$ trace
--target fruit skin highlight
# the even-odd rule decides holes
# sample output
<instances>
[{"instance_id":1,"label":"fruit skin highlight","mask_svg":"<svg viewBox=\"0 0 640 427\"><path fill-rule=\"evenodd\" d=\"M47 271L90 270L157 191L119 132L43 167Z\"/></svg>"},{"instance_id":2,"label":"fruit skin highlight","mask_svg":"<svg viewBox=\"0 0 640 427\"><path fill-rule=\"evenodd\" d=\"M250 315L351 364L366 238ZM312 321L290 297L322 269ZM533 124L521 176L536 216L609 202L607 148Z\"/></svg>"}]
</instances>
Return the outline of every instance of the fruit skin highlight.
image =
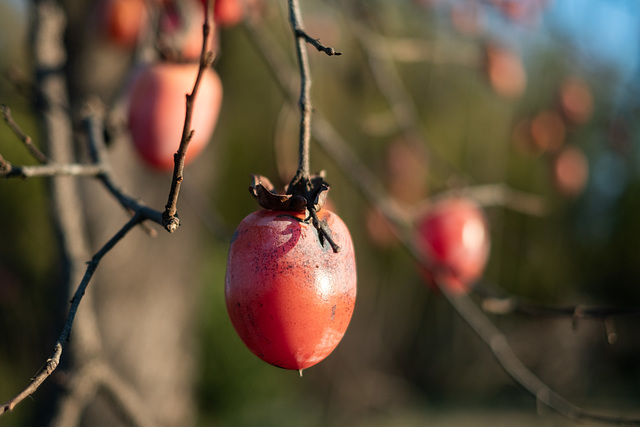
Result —
<instances>
[{"instance_id":1,"label":"fruit skin highlight","mask_svg":"<svg viewBox=\"0 0 640 427\"><path fill-rule=\"evenodd\" d=\"M183 64L166 62L147 65L134 74L130 88L128 119L128 126L135 149L146 164L159 171L171 171L174 165L174 155L179 148L184 124L186 109L186 95L192 91L198 71L199 64L187 63ZM216 72L212 69L206 69L195 100L191 125L194 133L188 147L185 163L191 162L207 145L214 131L222 103L222 84Z\"/></svg>"},{"instance_id":2,"label":"fruit skin highlight","mask_svg":"<svg viewBox=\"0 0 640 427\"><path fill-rule=\"evenodd\" d=\"M301 222L305 215L294 212L262 210L251 213L239 225L230 245L225 282L225 297L228 314L235 329L246 346L262 360L278 367L300 371L316 364L326 358L336 347L345 333L353 313L356 296L356 269L353 245L347 227L336 214L324 209L318 212L319 219L327 222L333 238L342 250L334 252L327 241L321 242L317 229L310 223Z\"/></svg>"},{"instance_id":3,"label":"fruit skin highlight","mask_svg":"<svg viewBox=\"0 0 640 427\"><path fill-rule=\"evenodd\" d=\"M427 259L429 267L422 269L423 274L430 284L436 281L443 284L450 291L454 293L464 293L468 291L476 280L480 278L484 270L490 251L490 239L487 222L483 212L479 206L470 200L460 197L450 197L436 201L419 220L417 225L418 233L416 245L423 252Z\"/></svg>"}]
</instances>

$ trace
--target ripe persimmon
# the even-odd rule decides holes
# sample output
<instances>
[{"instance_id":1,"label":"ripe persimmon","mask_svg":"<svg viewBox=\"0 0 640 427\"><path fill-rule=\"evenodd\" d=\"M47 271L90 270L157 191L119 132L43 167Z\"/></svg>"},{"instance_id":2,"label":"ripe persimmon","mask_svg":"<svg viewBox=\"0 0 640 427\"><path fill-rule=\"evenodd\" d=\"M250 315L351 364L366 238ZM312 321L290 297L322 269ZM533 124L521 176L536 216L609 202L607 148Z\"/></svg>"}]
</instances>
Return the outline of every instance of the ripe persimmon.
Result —
<instances>
[{"instance_id":1,"label":"ripe persimmon","mask_svg":"<svg viewBox=\"0 0 640 427\"><path fill-rule=\"evenodd\" d=\"M244 17L245 7L242 0L216 0L214 4L214 19L217 24L223 27L231 27L240 23Z\"/></svg>"},{"instance_id":2,"label":"ripe persimmon","mask_svg":"<svg viewBox=\"0 0 640 427\"><path fill-rule=\"evenodd\" d=\"M174 163L174 155L179 147L185 119L186 107L186 95L192 91L198 71L198 64L181 64L164 62L145 66L135 74L131 85L129 99L128 126L134 146L142 159L151 167L160 171L172 170ZM222 101L222 84L216 72L208 68L203 77L194 105L191 126L194 133L189 145L185 161L190 162L205 148L215 128Z\"/></svg>"},{"instance_id":3,"label":"ripe persimmon","mask_svg":"<svg viewBox=\"0 0 640 427\"><path fill-rule=\"evenodd\" d=\"M100 5L98 11L98 18L102 33L109 41L115 45L127 48L133 47L136 43L140 35L147 25L149 18L146 4L144 0L104 0Z\"/></svg>"},{"instance_id":4,"label":"ripe persimmon","mask_svg":"<svg viewBox=\"0 0 640 427\"><path fill-rule=\"evenodd\" d=\"M579 147L570 145L560 150L551 160L551 173L555 187L560 194L568 198L574 198L580 195L584 190L588 181L589 173L589 165L588 160L585 154Z\"/></svg>"},{"instance_id":5,"label":"ripe persimmon","mask_svg":"<svg viewBox=\"0 0 640 427\"><path fill-rule=\"evenodd\" d=\"M491 86L495 92L504 97L512 99L520 97L525 92L527 81L527 74L522 60L517 53L504 47L491 44L486 47L484 68L487 77Z\"/></svg>"},{"instance_id":6,"label":"ripe persimmon","mask_svg":"<svg viewBox=\"0 0 640 427\"><path fill-rule=\"evenodd\" d=\"M265 210L255 211L244 218L235 232L230 246L225 281L225 297L228 313L235 329L246 346L261 359L278 367L300 371L325 359L340 342L349 324L354 309L356 294L356 270L353 246L347 227L337 215L325 209L318 212L319 221L326 221L333 239L342 249L336 253L311 223L303 222L304 215L297 212Z\"/></svg>"},{"instance_id":7,"label":"ripe persimmon","mask_svg":"<svg viewBox=\"0 0 640 427\"><path fill-rule=\"evenodd\" d=\"M159 19L160 31L160 40L165 51L165 56L180 58L183 61L194 61L198 60L201 54L203 45L203 24L205 20L205 12L206 10L198 0L165 0L165 5L162 9ZM208 42L207 50L216 52L218 47L217 32L211 31Z\"/></svg>"},{"instance_id":8,"label":"ripe persimmon","mask_svg":"<svg viewBox=\"0 0 640 427\"><path fill-rule=\"evenodd\" d=\"M454 293L466 292L483 273L489 255L490 241L487 222L483 212L477 204L468 199L461 197L448 197L436 201L419 220L417 246L426 256L428 267L423 269L424 276L431 282L434 280L441 283Z\"/></svg>"}]
</instances>

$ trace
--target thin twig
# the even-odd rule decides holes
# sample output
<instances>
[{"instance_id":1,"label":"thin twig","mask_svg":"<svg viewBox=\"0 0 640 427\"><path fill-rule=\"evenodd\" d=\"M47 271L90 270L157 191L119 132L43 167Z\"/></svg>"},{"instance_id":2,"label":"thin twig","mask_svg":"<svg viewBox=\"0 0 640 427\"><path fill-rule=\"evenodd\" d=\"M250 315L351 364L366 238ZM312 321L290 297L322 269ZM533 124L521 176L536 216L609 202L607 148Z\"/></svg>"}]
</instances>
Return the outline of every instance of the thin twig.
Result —
<instances>
[{"instance_id":1,"label":"thin twig","mask_svg":"<svg viewBox=\"0 0 640 427\"><path fill-rule=\"evenodd\" d=\"M47 163L40 165L29 166L25 165L17 166L10 163L0 155L0 178L29 178L63 176L73 176L96 177L102 181L105 187L118 201L122 206L130 212L139 214L144 218L152 221L160 225L164 225L162 213L145 205L140 201L128 195L116 185L111 176L110 168L106 159L106 148L103 135L103 123L94 110L84 114L83 123L87 132L92 164L73 163L69 164ZM152 229L147 229L148 232L153 233Z\"/></svg>"},{"instance_id":2,"label":"thin twig","mask_svg":"<svg viewBox=\"0 0 640 427\"><path fill-rule=\"evenodd\" d=\"M311 125L312 106L310 100L310 91L312 82L311 78L308 54L306 47L307 41L305 37L306 34L302 28L300 8L298 0L289 0L289 18L295 39L296 53L300 79L300 92L298 104L300 111L299 160L298 168L296 174L291 182L290 187L293 187L300 183L310 189L310 175L309 168Z\"/></svg>"},{"instance_id":3,"label":"thin twig","mask_svg":"<svg viewBox=\"0 0 640 427\"><path fill-rule=\"evenodd\" d=\"M406 225L401 209L394 203L392 199L386 196L382 186L372 173L359 160L357 156L349 147L332 125L325 119L320 111L315 111L312 126L312 133L315 139L327 152L349 176L357 186L374 205L380 206L387 218L394 218L395 223L401 228ZM274 48L277 44L269 36L265 29L254 22L246 22L244 27L251 42L273 76L276 83L290 103L295 104L298 98L295 87L289 83L293 80L293 72L282 65L286 63L283 53Z\"/></svg>"},{"instance_id":4,"label":"thin twig","mask_svg":"<svg viewBox=\"0 0 640 427\"><path fill-rule=\"evenodd\" d=\"M29 77L24 74L24 70L15 64L10 64L4 71L1 76L7 80L7 81L16 91L16 93L23 97L26 100L33 100L35 92L37 91Z\"/></svg>"},{"instance_id":5,"label":"thin twig","mask_svg":"<svg viewBox=\"0 0 640 427\"><path fill-rule=\"evenodd\" d=\"M329 56L339 56L343 54L332 47L325 46L321 43L319 39L315 39L310 36L300 27L295 27L294 31L297 37L303 38L306 42L310 44L314 47L320 52L322 52Z\"/></svg>"},{"instance_id":6,"label":"thin twig","mask_svg":"<svg viewBox=\"0 0 640 427\"><path fill-rule=\"evenodd\" d=\"M32 166L28 165L18 166L12 164L0 156L0 177L7 178L29 178L59 176L97 176L105 172L105 165L98 162L89 165L74 163L59 163L53 162L49 159L35 146L31 137L24 132L14 119L8 106L4 105L0 105L5 122L13 132L24 144L33 157L42 164Z\"/></svg>"},{"instance_id":7,"label":"thin twig","mask_svg":"<svg viewBox=\"0 0 640 427\"><path fill-rule=\"evenodd\" d=\"M331 56L337 54L332 48L327 48L320 44L318 40L314 39L307 35L302 26L302 18L298 0L289 0L289 19L295 42L297 62L300 76L300 93L298 103L300 111L299 154L299 162L297 170L288 187L288 194L303 196L307 201L307 209L313 225L318 231L322 237L328 241L334 252L340 252L340 246L336 244L326 223L318 218L314 201L314 188L309 171L310 159L311 121L313 110L310 98L310 91L312 82L308 54L305 44L309 43L316 47L319 51L323 51Z\"/></svg>"},{"instance_id":8,"label":"thin twig","mask_svg":"<svg viewBox=\"0 0 640 427\"><path fill-rule=\"evenodd\" d=\"M472 185L457 189L451 190L452 194L464 195L474 200L479 204L485 207L494 206L502 206L516 212L520 212L528 215L541 217L545 215L549 212L549 208L548 204L542 196L514 189L503 183L494 184Z\"/></svg>"},{"instance_id":9,"label":"thin twig","mask_svg":"<svg viewBox=\"0 0 640 427\"><path fill-rule=\"evenodd\" d=\"M487 318L467 294L451 294L446 283L438 282L438 286L457 312L463 319L486 344L507 374L541 403L568 418L575 421L593 420L605 423L621 425L640 425L640 418L635 419L615 416L610 416L589 412L575 405L551 389L525 366L512 349L503 333ZM416 260L421 262L422 258L418 253L405 244Z\"/></svg>"},{"instance_id":10,"label":"thin twig","mask_svg":"<svg viewBox=\"0 0 640 427\"><path fill-rule=\"evenodd\" d=\"M162 226L164 225L162 213L146 205L140 201L126 194L113 180L106 156L107 149L104 140L103 126L104 124L103 117L97 108L92 107L93 103L88 103L83 118L83 123L87 136L90 156L95 165L99 165L101 173L97 175L105 187L118 201L127 211L137 214ZM146 228L147 232L154 234L153 230ZM141 225L146 225L142 221Z\"/></svg>"},{"instance_id":11,"label":"thin twig","mask_svg":"<svg viewBox=\"0 0 640 427\"><path fill-rule=\"evenodd\" d=\"M513 314L550 317L560 317L571 318L575 321L582 319L596 319L605 320L613 316L625 316L640 315L640 308L634 307L621 308L611 307L602 307L579 305L575 305L557 306L530 301L523 298L511 295L507 295L503 292L498 293L493 289L491 289L483 280L474 286L474 293L481 298L480 305L485 312L497 315L506 315Z\"/></svg>"},{"instance_id":12,"label":"thin twig","mask_svg":"<svg viewBox=\"0 0 640 427\"><path fill-rule=\"evenodd\" d=\"M5 176L12 172L13 166L10 162L9 162L0 154L0 176Z\"/></svg>"},{"instance_id":13,"label":"thin twig","mask_svg":"<svg viewBox=\"0 0 640 427\"><path fill-rule=\"evenodd\" d=\"M200 63L195 83L192 92L186 96L186 113L180 145L178 150L174 157L174 168L168 200L162 215L164 228L170 232L174 232L180 225L177 213L177 203L182 182L184 178L184 173L185 159L189 143L193 135L194 131L191 127L193 109L198 90L205 72L209 68L213 62L214 57L213 53L209 51L208 42L211 31L210 17L213 11L212 4L212 0L208 0L203 27L203 41L200 59Z\"/></svg>"},{"instance_id":14,"label":"thin twig","mask_svg":"<svg viewBox=\"0 0 640 427\"><path fill-rule=\"evenodd\" d=\"M102 258L134 227L140 222L144 220L144 217L140 215L135 215L97 252L93 255L92 260L88 262L86 270L83 278L72 298L67 318L60 335L54 347L54 351L43 367L32 379L25 389L13 398L6 402L0 406L0 415L11 410L19 403L27 397L35 392L45 379L49 377L58 366L64 347L68 341L78 308L89 284Z\"/></svg>"},{"instance_id":15,"label":"thin twig","mask_svg":"<svg viewBox=\"0 0 640 427\"><path fill-rule=\"evenodd\" d=\"M0 170L0 177L7 178L30 178L41 177L64 176L86 176L93 177L98 176L104 172L103 166L90 164L89 165L73 163L71 164L64 164L46 163L48 164L29 166L16 166L12 165L8 171Z\"/></svg>"},{"instance_id":16,"label":"thin twig","mask_svg":"<svg viewBox=\"0 0 640 427\"><path fill-rule=\"evenodd\" d=\"M5 121L9 127L18 138L23 142L25 146L33 157L39 162L43 164L47 163L48 161L47 157L33 144L32 138L23 131L20 127L14 120L11 114L11 110L8 106L3 104L0 107L2 109L3 115Z\"/></svg>"},{"instance_id":17,"label":"thin twig","mask_svg":"<svg viewBox=\"0 0 640 427\"><path fill-rule=\"evenodd\" d=\"M63 348L62 344L56 343L54 350L50 358L45 363L35 376L31 380L27 387L14 397L0 406L0 415L6 412L12 411L14 407L23 400L35 392L45 379L49 377L57 367L59 363Z\"/></svg>"}]
</instances>

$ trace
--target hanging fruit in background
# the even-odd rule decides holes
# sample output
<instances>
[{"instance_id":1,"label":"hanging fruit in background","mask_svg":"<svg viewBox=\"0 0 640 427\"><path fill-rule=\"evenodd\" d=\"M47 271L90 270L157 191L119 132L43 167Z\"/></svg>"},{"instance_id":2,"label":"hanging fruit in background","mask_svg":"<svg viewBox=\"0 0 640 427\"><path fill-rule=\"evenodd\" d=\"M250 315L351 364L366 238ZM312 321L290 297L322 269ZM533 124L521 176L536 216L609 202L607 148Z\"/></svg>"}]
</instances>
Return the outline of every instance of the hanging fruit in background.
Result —
<instances>
[{"instance_id":1,"label":"hanging fruit in background","mask_svg":"<svg viewBox=\"0 0 640 427\"><path fill-rule=\"evenodd\" d=\"M566 126L560 115L556 111L548 110L543 110L536 114L531 121L531 135L534 143L538 151L543 152L554 152L560 149L565 142L566 130Z\"/></svg>"},{"instance_id":2,"label":"hanging fruit in background","mask_svg":"<svg viewBox=\"0 0 640 427\"><path fill-rule=\"evenodd\" d=\"M386 157L386 178L388 190L395 200L401 204L413 205L425 199L428 193L428 183L429 175L428 158L425 147L418 141L413 141L399 136L389 144Z\"/></svg>"},{"instance_id":3,"label":"hanging fruit in background","mask_svg":"<svg viewBox=\"0 0 640 427\"><path fill-rule=\"evenodd\" d=\"M186 109L186 95L192 91L198 71L198 64L181 64L164 62L147 65L135 73L129 92L128 126L135 149L146 164L159 171L173 170L174 162L174 155L178 150L184 125ZM191 161L207 146L215 127L222 102L222 84L216 72L211 69L206 69L194 105L191 127L194 131L185 160L186 164Z\"/></svg>"},{"instance_id":4,"label":"hanging fruit in background","mask_svg":"<svg viewBox=\"0 0 640 427\"><path fill-rule=\"evenodd\" d=\"M485 18L483 13L483 9L479 3L472 1L467 1L451 5L450 16L451 24L456 31L464 36L475 37L479 36L485 29Z\"/></svg>"},{"instance_id":5,"label":"hanging fruit in background","mask_svg":"<svg viewBox=\"0 0 640 427\"><path fill-rule=\"evenodd\" d=\"M243 0L216 0L214 4L214 19L217 24L223 27L230 27L238 24L242 21L245 11Z\"/></svg>"},{"instance_id":6,"label":"hanging fruit in background","mask_svg":"<svg viewBox=\"0 0 640 427\"><path fill-rule=\"evenodd\" d=\"M164 4L160 18L160 42L166 56L173 56L181 61L196 61L200 56L202 51L203 39L203 26L205 15L205 9L199 0L167 0ZM210 32L210 38L208 42L207 50L217 52L217 33L215 30Z\"/></svg>"},{"instance_id":7,"label":"hanging fruit in background","mask_svg":"<svg viewBox=\"0 0 640 427\"><path fill-rule=\"evenodd\" d=\"M377 208L371 205L366 212L365 222L367 234L371 243L380 248L389 248L397 246L399 242L393 225L389 222L382 212Z\"/></svg>"},{"instance_id":8,"label":"hanging fruit in background","mask_svg":"<svg viewBox=\"0 0 640 427\"><path fill-rule=\"evenodd\" d=\"M97 9L97 17L101 31L106 40L115 45L127 48L134 47L140 36L148 24L149 17L145 0L104 0Z\"/></svg>"},{"instance_id":9,"label":"hanging fruit in background","mask_svg":"<svg viewBox=\"0 0 640 427\"><path fill-rule=\"evenodd\" d=\"M504 47L493 44L488 44L485 49L484 67L487 78L492 88L500 95L506 98L516 98L521 96L524 92L526 88L527 80L526 72L521 58L513 51Z\"/></svg>"},{"instance_id":10,"label":"hanging fruit in background","mask_svg":"<svg viewBox=\"0 0 640 427\"><path fill-rule=\"evenodd\" d=\"M562 83L559 90L559 106L564 118L570 123L576 125L580 125L586 123L590 118L593 112L593 100L590 88L587 83L582 79L576 76L565 79Z\"/></svg>"},{"instance_id":11,"label":"hanging fruit in background","mask_svg":"<svg viewBox=\"0 0 640 427\"><path fill-rule=\"evenodd\" d=\"M575 146L566 146L551 158L551 171L554 185L558 192L563 196L569 198L574 198L578 196L583 192L588 180L589 172L589 167L587 158L583 151L579 148Z\"/></svg>"},{"instance_id":12,"label":"hanging fruit in background","mask_svg":"<svg viewBox=\"0 0 640 427\"><path fill-rule=\"evenodd\" d=\"M460 197L447 197L433 202L426 212L417 222L417 246L426 257L427 265L422 268L425 278L431 283L436 282L446 287L451 292L456 293L467 292L482 275L489 255L490 247L490 239L487 220L481 208L474 202L468 199Z\"/></svg>"}]
</instances>

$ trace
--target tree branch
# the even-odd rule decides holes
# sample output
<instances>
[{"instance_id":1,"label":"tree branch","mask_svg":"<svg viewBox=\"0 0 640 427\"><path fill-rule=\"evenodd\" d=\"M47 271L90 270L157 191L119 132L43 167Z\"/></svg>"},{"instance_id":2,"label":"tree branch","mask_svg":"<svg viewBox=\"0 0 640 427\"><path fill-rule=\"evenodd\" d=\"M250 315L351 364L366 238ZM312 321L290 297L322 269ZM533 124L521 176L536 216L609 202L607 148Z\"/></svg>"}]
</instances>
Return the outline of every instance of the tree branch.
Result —
<instances>
[{"instance_id":1,"label":"tree branch","mask_svg":"<svg viewBox=\"0 0 640 427\"><path fill-rule=\"evenodd\" d=\"M8 165L8 169L0 169L0 177L7 178L30 178L41 177L64 176L83 176L94 177L104 173L105 169L100 165L87 165L74 163L68 164L63 164L49 163L41 165L29 166L15 166L5 161L5 164Z\"/></svg>"},{"instance_id":2,"label":"tree branch","mask_svg":"<svg viewBox=\"0 0 640 427\"><path fill-rule=\"evenodd\" d=\"M101 165L101 173L97 175L105 187L118 201L127 210L141 216L144 220L148 219L164 227L164 221L161 212L150 207L138 200L126 194L114 181L111 175L111 171L107 159L107 150L104 140L103 123L103 115L101 109L96 103L96 101L89 101L85 108L82 121L87 135L90 155L94 164Z\"/></svg>"},{"instance_id":3,"label":"tree branch","mask_svg":"<svg viewBox=\"0 0 640 427\"><path fill-rule=\"evenodd\" d=\"M136 214L96 253L88 263L83 277L71 300L71 305L64 325L61 333L54 347L54 351L43 367L32 379L25 389L13 398L0 406L0 415L6 412L11 411L14 407L28 396L34 393L44 380L49 377L58 366L64 347L69 339L77 311L88 286L101 260L131 229L145 219L140 215Z\"/></svg>"},{"instance_id":4,"label":"tree branch","mask_svg":"<svg viewBox=\"0 0 640 427\"><path fill-rule=\"evenodd\" d=\"M607 307L601 307L578 305L554 306L527 300L523 298L511 295L507 295L502 291L499 293L494 290L489 288L486 282L482 281L474 287L474 293L482 298L480 305L484 311L496 315L503 315L514 314L549 317L567 317L571 318L576 322L580 319L597 319L604 320L613 316L636 315L640 315L640 308L634 307L625 308Z\"/></svg>"},{"instance_id":5,"label":"tree branch","mask_svg":"<svg viewBox=\"0 0 640 427\"><path fill-rule=\"evenodd\" d=\"M91 154L92 164L64 163L54 163L47 160L46 164L30 166L26 165L18 166L13 165L0 155L0 178L26 178L69 176L94 177L100 179L105 187L118 201L128 211L141 214L144 219L148 219L164 227L164 221L160 212L147 206L140 201L126 194L114 181L111 175L111 169L107 160L107 152L104 140L103 116L95 100L91 100L86 104L82 122L87 134L90 156ZM18 125L12 120L13 125L18 129Z\"/></svg>"},{"instance_id":6,"label":"tree branch","mask_svg":"<svg viewBox=\"0 0 640 427\"><path fill-rule=\"evenodd\" d=\"M6 105L0 105L4 119L8 126L13 132L24 144L32 156L42 164L34 166L22 165L24 166L14 166L0 155L0 177L7 178L24 178L63 176L97 176L106 172L106 167L103 163L96 161L92 165L87 165L75 163L56 163L47 158L35 145L31 137L25 133L12 117L10 108Z\"/></svg>"},{"instance_id":7,"label":"tree branch","mask_svg":"<svg viewBox=\"0 0 640 427\"><path fill-rule=\"evenodd\" d=\"M206 70L212 64L214 57L213 53L209 51L208 45L209 35L211 31L210 17L212 14L212 0L208 0L203 27L203 41L200 59L200 64L194 86L192 92L186 96L186 113L180 145L178 150L174 157L174 168L168 200L162 215L163 225L168 232L174 232L180 225L177 213L177 205L179 193L184 176L185 157L187 152L188 146L194 131L191 127L192 116L194 104L201 81Z\"/></svg>"},{"instance_id":8,"label":"tree branch","mask_svg":"<svg viewBox=\"0 0 640 427\"><path fill-rule=\"evenodd\" d=\"M407 225L401 210L393 200L385 194L383 187L377 179L349 148L347 144L331 124L323 117L321 112L315 111L314 120L312 126L312 132L315 139L330 156L337 162L341 169L345 171L358 189L375 205L380 207L388 218L401 228ZM261 57L274 78L274 80L290 103L295 104L298 96L295 87L289 83L293 80L294 72L281 65L287 62L282 52L274 48L278 44L271 40L267 31L254 22L245 22L245 30L256 51Z\"/></svg>"},{"instance_id":9,"label":"tree branch","mask_svg":"<svg viewBox=\"0 0 640 427\"><path fill-rule=\"evenodd\" d=\"M306 33L304 29L299 26L294 26L293 30L296 37L304 39L305 42L310 44L314 47L320 52L322 52L329 56L339 56L343 54L331 47L324 46L318 39L313 38Z\"/></svg>"},{"instance_id":10,"label":"tree branch","mask_svg":"<svg viewBox=\"0 0 640 427\"><path fill-rule=\"evenodd\" d=\"M297 171L290 184L290 189L299 185L307 190L310 190L310 173L309 169L310 165L310 150L311 122L312 106L310 100L310 91L312 82L311 78L308 54L306 48L306 33L302 30L300 6L298 0L289 0L289 18L295 41L296 53L297 60L300 78L300 92L298 104L300 115L299 154L299 162Z\"/></svg>"},{"instance_id":11,"label":"tree branch","mask_svg":"<svg viewBox=\"0 0 640 427\"><path fill-rule=\"evenodd\" d=\"M10 108L6 105L2 104L0 107L3 113L4 120L16 136L21 140L28 150L33 157L39 162L43 164L48 162L47 156L35 146L30 136L25 133L14 120L11 114Z\"/></svg>"},{"instance_id":12,"label":"tree branch","mask_svg":"<svg viewBox=\"0 0 640 427\"><path fill-rule=\"evenodd\" d=\"M541 403L568 418L575 421L593 420L611 424L626 425L640 425L640 418L636 419L598 414L587 411L573 404L546 385L543 381L533 374L521 361L514 352L503 333L486 317L467 294L452 294L446 283L438 282L437 285L457 312L463 319L486 344L507 374ZM412 255L417 261L422 262L422 257L405 242Z\"/></svg>"},{"instance_id":13,"label":"tree branch","mask_svg":"<svg viewBox=\"0 0 640 427\"><path fill-rule=\"evenodd\" d=\"M17 395L0 406L0 415L13 409L16 405L35 392L45 379L49 377L58 366L62 354L63 346L57 342L50 358L49 357L43 366L31 380L31 382L19 393Z\"/></svg>"},{"instance_id":14,"label":"tree branch","mask_svg":"<svg viewBox=\"0 0 640 427\"><path fill-rule=\"evenodd\" d=\"M479 204L486 207L491 206L503 206L511 210L533 216L543 216L547 214L549 210L548 204L542 196L521 191L514 189L503 183L492 184L473 185L458 189L453 190L452 193L466 196L473 199Z\"/></svg>"}]
</instances>

